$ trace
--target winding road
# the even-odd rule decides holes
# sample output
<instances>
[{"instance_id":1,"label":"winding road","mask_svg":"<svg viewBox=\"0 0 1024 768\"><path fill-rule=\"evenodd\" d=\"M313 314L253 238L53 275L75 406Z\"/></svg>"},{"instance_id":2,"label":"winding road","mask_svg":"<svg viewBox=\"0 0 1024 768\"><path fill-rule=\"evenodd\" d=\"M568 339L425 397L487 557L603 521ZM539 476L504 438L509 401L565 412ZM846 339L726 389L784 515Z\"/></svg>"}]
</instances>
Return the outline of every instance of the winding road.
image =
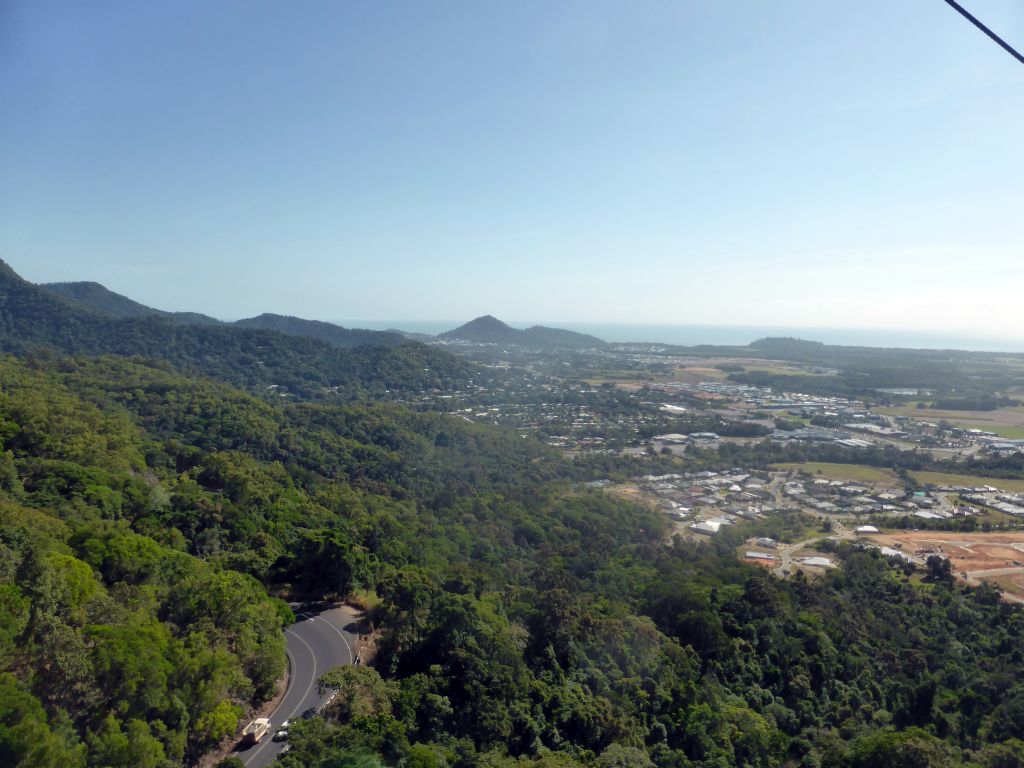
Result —
<instances>
[{"instance_id":1,"label":"winding road","mask_svg":"<svg viewBox=\"0 0 1024 768\"><path fill-rule=\"evenodd\" d=\"M279 705L269 717L272 724L271 732L257 744L231 753L243 760L247 768L266 768L285 747L286 742L273 742L272 736L285 720L296 718L311 708L321 709L330 694L320 695L317 683L319 677L333 667L353 663L357 637L354 630L359 614L347 605L318 611L298 614L296 623L285 631L290 672L287 691Z\"/></svg>"}]
</instances>

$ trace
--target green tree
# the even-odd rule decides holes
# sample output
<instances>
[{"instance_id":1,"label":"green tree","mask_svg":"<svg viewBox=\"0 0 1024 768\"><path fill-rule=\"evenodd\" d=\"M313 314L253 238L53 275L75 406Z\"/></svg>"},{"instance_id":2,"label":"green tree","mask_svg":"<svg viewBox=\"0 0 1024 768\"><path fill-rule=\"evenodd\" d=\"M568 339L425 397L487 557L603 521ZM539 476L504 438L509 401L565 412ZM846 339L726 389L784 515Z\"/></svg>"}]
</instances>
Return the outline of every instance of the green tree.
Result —
<instances>
[{"instance_id":1,"label":"green tree","mask_svg":"<svg viewBox=\"0 0 1024 768\"><path fill-rule=\"evenodd\" d=\"M236 731L243 711L241 707L227 700L221 700L213 710L202 714L196 719L195 730L201 744L210 745L215 744Z\"/></svg>"},{"instance_id":2,"label":"green tree","mask_svg":"<svg viewBox=\"0 0 1024 768\"><path fill-rule=\"evenodd\" d=\"M865 736L857 740L850 749L845 764L848 768L954 768L958 762L953 750L947 744L918 728L910 728L904 731L882 731Z\"/></svg>"},{"instance_id":3,"label":"green tree","mask_svg":"<svg viewBox=\"0 0 1024 768\"><path fill-rule=\"evenodd\" d=\"M80 745L69 743L54 733L47 721L46 714L40 702L20 686L14 676L7 673L0 673L0 765L16 768L85 768L85 749Z\"/></svg>"},{"instance_id":4,"label":"green tree","mask_svg":"<svg viewBox=\"0 0 1024 768\"><path fill-rule=\"evenodd\" d=\"M112 715L108 715L97 732L90 737L91 763L109 768L162 768L165 762L164 750L160 742L153 737L147 724L139 720L130 720L125 729L119 720Z\"/></svg>"}]
</instances>

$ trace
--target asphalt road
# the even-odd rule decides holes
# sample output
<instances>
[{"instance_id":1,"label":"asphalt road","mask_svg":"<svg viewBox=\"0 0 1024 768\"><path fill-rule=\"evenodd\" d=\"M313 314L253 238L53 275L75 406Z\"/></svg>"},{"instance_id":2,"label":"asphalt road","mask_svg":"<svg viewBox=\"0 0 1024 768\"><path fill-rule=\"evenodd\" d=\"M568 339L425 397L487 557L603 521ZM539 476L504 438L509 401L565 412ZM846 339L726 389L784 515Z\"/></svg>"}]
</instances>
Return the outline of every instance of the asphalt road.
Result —
<instances>
[{"instance_id":1,"label":"asphalt road","mask_svg":"<svg viewBox=\"0 0 1024 768\"><path fill-rule=\"evenodd\" d=\"M833 529L831 533L822 533L811 538L784 546L779 552L779 565L773 569L773 573L780 578L788 578L791 574L793 562L793 555L800 550L811 545L822 538L829 537L839 539L854 539L854 534L833 518Z\"/></svg>"},{"instance_id":2,"label":"asphalt road","mask_svg":"<svg viewBox=\"0 0 1024 768\"><path fill-rule=\"evenodd\" d=\"M288 742L272 742L272 736L285 720L294 719L310 708L320 709L330 693L321 696L318 691L317 679L332 667L353 663L356 635L346 627L354 628L356 615L353 609L344 606L315 613L299 614L297 622L285 631L290 671L288 689L278 708L270 715L272 730L257 744L232 753L242 759L248 768L267 768Z\"/></svg>"}]
</instances>

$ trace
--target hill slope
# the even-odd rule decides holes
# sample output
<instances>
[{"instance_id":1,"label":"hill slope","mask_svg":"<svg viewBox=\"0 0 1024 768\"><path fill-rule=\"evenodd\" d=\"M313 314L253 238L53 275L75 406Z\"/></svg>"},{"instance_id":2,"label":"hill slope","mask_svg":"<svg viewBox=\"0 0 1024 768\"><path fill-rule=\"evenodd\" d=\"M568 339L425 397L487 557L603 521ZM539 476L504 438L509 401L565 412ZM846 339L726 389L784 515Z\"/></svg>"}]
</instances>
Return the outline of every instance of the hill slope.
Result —
<instances>
[{"instance_id":1,"label":"hill slope","mask_svg":"<svg viewBox=\"0 0 1024 768\"><path fill-rule=\"evenodd\" d=\"M220 324L218 319L200 313L184 312L169 312L149 307L108 289L97 282L80 281L42 284L37 287L71 302L120 318L160 317L184 323L203 325Z\"/></svg>"},{"instance_id":2,"label":"hill slope","mask_svg":"<svg viewBox=\"0 0 1024 768\"><path fill-rule=\"evenodd\" d=\"M874 552L836 543L842 566L818 579L777 580L735 558L754 524L739 522L709 542L665 544L665 516L608 494L570 488L560 481L571 462L514 433L388 404L271 404L206 379L115 358L18 361L0 356L0 764L14 768L182 768L237 731L246 708L270 698L286 663L282 629L293 615L263 588L311 598L354 592L373 600L378 652L369 664L322 670L340 693L320 717L293 723L281 768L465 765L501 768L724 768L877 768L1018 768L1024 748L1023 613L991 588L971 589L933 569L914 578ZM457 748L459 763L431 759Z\"/></svg>"},{"instance_id":3,"label":"hill slope","mask_svg":"<svg viewBox=\"0 0 1024 768\"><path fill-rule=\"evenodd\" d=\"M268 331L235 327L229 324L194 325L171 321L163 317L117 318L83 305L72 303L22 279L7 265L0 260L0 350L22 354L34 348L47 347L68 354L111 354L164 359L183 369L197 371L250 390L264 392L272 386L280 393L300 398L379 396L396 397L406 393L457 386L472 375L473 367L440 350L413 343L390 347L363 347L341 350L321 341Z\"/></svg>"},{"instance_id":4,"label":"hill slope","mask_svg":"<svg viewBox=\"0 0 1024 768\"><path fill-rule=\"evenodd\" d=\"M563 329L552 328L538 325L525 329L515 329L489 314L478 318L441 335L437 338L487 343L504 343L517 344L525 346L586 348L606 346L606 342L593 336Z\"/></svg>"},{"instance_id":5,"label":"hill slope","mask_svg":"<svg viewBox=\"0 0 1024 768\"><path fill-rule=\"evenodd\" d=\"M332 323L267 313L255 317L236 321L233 325L243 328L270 330L291 335L316 339L340 348L360 346L382 346L391 347L404 344L407 340L397 333L359 329L349 329Z\"/></svg>"},{"instance_id":6,"label":"hill slope","mask_svg":"<svg viewBox=\"0 0 1024 768\"><path fill-rule=\"evenodd\" d=\"M221 325L221 321L203 314L188 312L171 312L153 308L110 290L98 283L82 281L41 284L39 288L62 299L76 308L89 310L122 319L159 318L182 324L201 325ZM339 348L366 346L394 347L405 343L406 339L397 333L345 328L331 323L266 313L256 317L240 320L230 324L242 328L271 331L318 340Z\"/></svg>"}]
</instances>

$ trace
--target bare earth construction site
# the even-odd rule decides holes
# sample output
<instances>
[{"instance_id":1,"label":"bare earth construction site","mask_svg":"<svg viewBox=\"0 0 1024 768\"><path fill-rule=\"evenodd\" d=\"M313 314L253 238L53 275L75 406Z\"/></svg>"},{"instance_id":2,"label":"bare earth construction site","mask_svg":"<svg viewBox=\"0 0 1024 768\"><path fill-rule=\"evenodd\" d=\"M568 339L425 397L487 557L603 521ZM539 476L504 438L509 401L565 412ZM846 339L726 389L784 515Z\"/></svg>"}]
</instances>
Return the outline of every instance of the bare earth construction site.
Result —
<instances>
[{"instance_id":1,"label":"bare earth construction site","mask_svg":"<svg viewBox=\"0 0 1024 768\"><path fill-rule=\"evenodd\" d=\"M965 533L934 531L916 531L871 535L869 539L883 546L902 549L906 554L926 557L930 554L939 554L948 558L959 577L974 583L984 581L994 583L1003 590L1005 599L1015 602L1024 602L1024 535L1017 533Z\"/></svg>"}]
</instances>

